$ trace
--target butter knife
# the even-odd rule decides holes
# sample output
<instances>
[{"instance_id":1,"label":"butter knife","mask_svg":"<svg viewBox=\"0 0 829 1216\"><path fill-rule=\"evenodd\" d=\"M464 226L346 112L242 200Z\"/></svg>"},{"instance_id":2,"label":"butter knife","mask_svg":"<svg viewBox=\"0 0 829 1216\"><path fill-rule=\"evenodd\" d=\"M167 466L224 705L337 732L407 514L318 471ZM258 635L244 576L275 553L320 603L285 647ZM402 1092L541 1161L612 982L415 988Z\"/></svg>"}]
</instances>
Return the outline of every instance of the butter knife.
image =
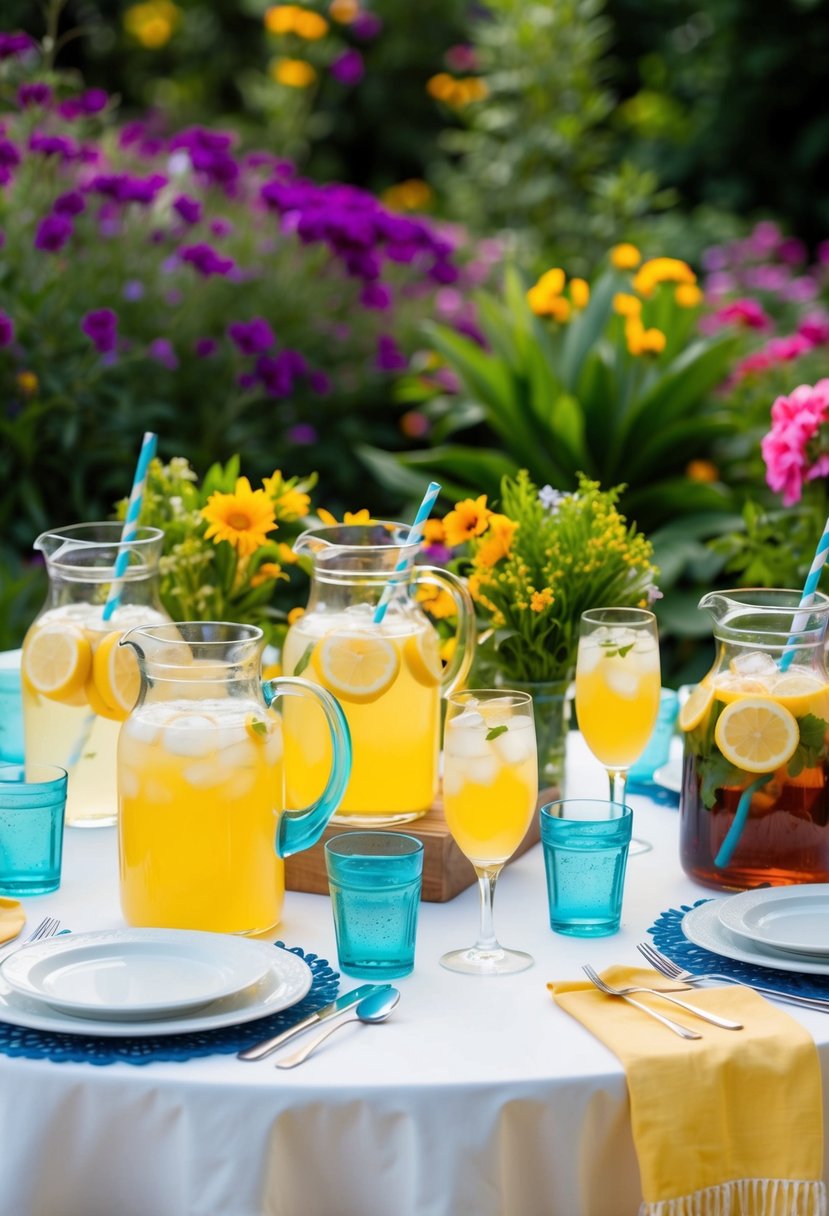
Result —
<instances>
[{"instance_id":1,"label":"butter knife","mask_svg":"<svg viewBox=\"0 0 829 1216\"><path fill-rule=\"evenodd\" d=\"M341 995L334 1001L308 1016L292 1027L271 1038L262 1041L237 1053L237 1058L246 1061L254 1061L263 1059L296 1036L358 1003L369 994L389 988L391 984L364 984Z\"/></svg>"}]
</instances>

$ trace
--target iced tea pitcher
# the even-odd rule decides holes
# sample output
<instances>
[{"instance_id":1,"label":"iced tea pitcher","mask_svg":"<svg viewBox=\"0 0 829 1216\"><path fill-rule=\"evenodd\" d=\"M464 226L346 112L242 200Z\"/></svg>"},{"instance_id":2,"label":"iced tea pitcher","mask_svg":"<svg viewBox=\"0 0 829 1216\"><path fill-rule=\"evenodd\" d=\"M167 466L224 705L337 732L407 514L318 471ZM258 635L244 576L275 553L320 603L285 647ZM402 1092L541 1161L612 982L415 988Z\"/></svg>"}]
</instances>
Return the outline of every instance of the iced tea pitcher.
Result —
<instances>
[{"instance_id":1,"label":"iced tea pitcher","mask_svg":"<svg viewBox=\"0 0 829 1216\"><path fill-rule=\"evenodd\" d=\"M271 930L280 919L284 895L284 858L315 844L345 790L350 768L350 738L345 716L331 694L300 679L282 678L261 682L262 631L254 626L220 622L186 622L131 630L121 642L137 654L142 683L138 703L121 730L118 750L120 894L123 913L128 924L259 935ZM281 698L302 703L328 739L332 759L320 793L301 810L284 810L282 721L272 705Z\"/></svg>"},{"instance_id":2,"label":"iced tea pitcher","mask_svg":"<svg viewBox=\"0 0 829 1216\"><path fill-rule=\"evenodd\" d=\"M353 754L351 777L336 817L338 821L369 823L405 822L424 814L433 804L437 789L440 734L440 698L463 682L473 659L475 635L474 606L463 581L443 569L414 564L419 545L408 543L409 525L391 522L375 522L365 525L345 525L308 530L295 541L294 550L313 559L312 582L306 612L290 628L283 648L283 671L301 676L333 692L343 708L351 731ZM329 747L319 722L307 705L295 700L286 703L284 719L287 805L303 805L319 790L329 761ZM457 620L456 647L445 672L442 667L438 634L419 604L419 597L427 588L439 593Z\"/></svg>"},{"instance_id":3,"label":"iced tea pitcher","mask_svg":"<svg viewBox=\"0 0 829 1216\"><path fill-rule=\"evenodd\" d=\"M49 581L47 600L24 638L21 669L26 763L54 763L69 771L66 821L69 826L97 827L116 823L117 803L115 752L119 728L137 699L140 681L133 653L119 650L118 642L125 631L137 625L161 624L169 619L158 598L157 575L164 534L156 528L141 527L129 542L122 542L123 523L106 521L61 527L41 534L33 545L45 558ZM115 572L119 554L125 564L122 572Z\"/></svg>"},{"instance_id":4,"label":"iced tea pitcher","mask_svg":"<svg viewBox=\"0 0 829 1216\"><path fill-rule=\"evenodd\" d=\"M684 733L684 759L680 813L681 862L690 875L709 886L731 889L829 881L829 680L824 663L829 597L817 592L811 607L800 609L801 592L791 590L745 589L709 593L698 604L712 615L716 661L681 710L680 723Z\"/></svg>"}]
</instances>

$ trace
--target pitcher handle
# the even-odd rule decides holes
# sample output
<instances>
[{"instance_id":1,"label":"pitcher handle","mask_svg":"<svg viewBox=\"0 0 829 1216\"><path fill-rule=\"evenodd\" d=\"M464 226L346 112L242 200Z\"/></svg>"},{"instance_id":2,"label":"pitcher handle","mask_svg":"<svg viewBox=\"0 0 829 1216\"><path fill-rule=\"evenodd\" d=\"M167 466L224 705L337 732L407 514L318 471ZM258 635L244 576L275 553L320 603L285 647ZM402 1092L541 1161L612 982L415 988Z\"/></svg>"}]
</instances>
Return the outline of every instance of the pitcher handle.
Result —
<instances>
[{"instance_id":1,"label":"pitcher handle","mask_svg":"<svg viewBox=\"0 0 829 1216\"><path fill-rule=\"evenodd\" d=\"M277 856L286 858L315 844L320 838L331 816L340 804L350 777L352 752L349 727L343 711L335 697L324 689L298 678L282 676L263 682L263 693L268 707L280 696L297 696L312 697L318 701L325 716L332 743L332 767L325 787L320 797L306 808L295 810L285 810L279 819L275 843Z\"/></svg>"},{"instance_id":2,"label":"pitcher handle","mask_svg":"<svg viewBox=\"0 0 829 1216\"><path fill-rule=\"evenodd\" d=\"M475 653L477 633L474 603L465 582L455 574L437 567L416 566L413 582L436 586L448 592L455 602L458 622L456 633L456 645L454 653L442 676L441 684L443 696L447 696L464 681L471 667Z\"/></svg>"}]
</instances>

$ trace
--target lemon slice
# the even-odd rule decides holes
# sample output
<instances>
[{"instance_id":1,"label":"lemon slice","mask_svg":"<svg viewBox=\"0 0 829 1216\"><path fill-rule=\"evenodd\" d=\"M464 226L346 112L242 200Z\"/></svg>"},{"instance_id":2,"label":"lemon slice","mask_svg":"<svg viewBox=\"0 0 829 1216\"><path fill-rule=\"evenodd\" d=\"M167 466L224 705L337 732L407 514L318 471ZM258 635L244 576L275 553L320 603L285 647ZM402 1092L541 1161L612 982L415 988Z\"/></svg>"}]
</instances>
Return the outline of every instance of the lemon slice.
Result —
<instances>
[{"instance_id":1,"label":"lemon slice","mask_svg":"<svg viewBox=\"0 0 829 1216\"><path fill-rule=\"evenodd\" d=\"M427 687L433 687L440 683L443 671L440 653L440 645L437 635L431 630L419 632L406 639L403 649L403 656L410 672L418 683Z\"/></svg>"},{"instance_id":2,"label":"lemon slice","mask_svg":"<svg viewBox=\"0 0 829 1216\"><path fill-rule=\"evenodd\" d=\"M799 730L795 718L789 710L773 701L759 698L746 698L727 705L719 717L715 729L715 740L721 752L732 765L746 772L763 773L770 772L786 764L795 752L799 742Z\"/></svg>"},{"instance_id":3,"label":"lemon slice","mask_svg":"<svg viewBox=\"0 0 829 1216\"><path fill-rule=\"evenodd\" d=\"M87 682L85 688L85 701L91 711L99 717L118 722L122 722L127 718L127 714L115 708L102 698L96 686L94 678L90 678Z\"/></svg>"},{"instance_id":4,"label":"lemon slice","mask_svg":"<svg viewBox=\"0 0 829 1216\"><path fill-rule=\"evenodd\" d=\"M714 700L714 689L708 685L700 684L695 687L681 708L679 715L679 726L684 733L696 728L707 715Z\"/></svg>"},{"instance_id":5,"label":"lemon slice","mask_svg":"<svg viewBox=\"0 0 829 1216\"><path fill-rule=\"evenodd\" d=\"M376 700L390 688L398 674L400 666L399 652L388 639L355 632L337 632L326 637L315 647L311 661L318 676L326 688L344 700L356 703L368 703Z\"/></svg>"},{"instance_id":6,"label":"lemon slice","mask_svg":"<svg viewBox=\"0 0 829 1216\"><path fill-rule=\"evenodd\" d=\"M93 683L100 698L123 720L128 716L137 701L141 682L137 658L132 648L119 646L121 631L116 630L105 635L96 648L93 659Z\"/></svg>"},{"instance_id":7,"label":"lemon slice","mask_svg":"<svg viewBox=\"0 0 829 1216\"><path fill-rule=\"evenodd\" d=\"M81 628L65 624L46 626L35 631L27 641L23 651L22 668L30 687L47 698L59 701L68 701L84 688L91 666L92 653L90 644Z\"/></svg>"}]
</instances>

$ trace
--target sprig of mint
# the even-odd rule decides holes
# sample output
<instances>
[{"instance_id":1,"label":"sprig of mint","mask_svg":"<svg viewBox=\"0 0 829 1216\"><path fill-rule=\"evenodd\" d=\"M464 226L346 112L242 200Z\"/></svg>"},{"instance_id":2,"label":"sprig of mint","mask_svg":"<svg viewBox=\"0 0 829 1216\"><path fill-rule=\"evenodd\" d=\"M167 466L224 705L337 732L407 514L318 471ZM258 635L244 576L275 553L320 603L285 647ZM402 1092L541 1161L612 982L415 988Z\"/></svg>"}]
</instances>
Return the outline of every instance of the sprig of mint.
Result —
<instances>
[{"instance_id":1,"label":"sprig of mint","mask_svg":"<svg viewBox=\"0 0 829 1216\"><path fill-rule=\"evenodd\" d=\"M263 737L267 734L267 725L262 719L254 719L250 724L250 729L256 734Z\"/></svg>"},{"instance_id":2,"label":"sprig of mint","mask_svg":"<svg viewBox=\"0 0 829 1216\"><path fill-rule=\"evenodd\" d=\"M816 766L826 754L825 741L827 726L826 722L813 714L807 714L797 720L800 733L799 743L787 766L787 772L790 777L797 777L803 769Z\"/></svg>"},{"instance_id":3,"label":"sprig of mint","mask_svg":"<svg viewBox=\"0 0 829 1216\"><path fill-rule=\"evenodd\" d=\"M315 643L311 642L307 646L297 662L295 666L293 674L297 677L305 670L309 663L314 649Z\"/></svg>"},{"instance_id":4,"label":"sprig of mint","mask_svg":"<svg viewBox=\"0 0 829 1216\"><path fill-rule=\"evenodd\" d=\"M600 644L605 653L605 657L609 658L617 656L623 658L633 649L634 643L621 646L615 648L611 642L602 642Z\"/></svg>"},{"instance_id":5,"label":"sprig of mint","mask_svg":"<svg viewBox=\"0 0 829 1216\"><path fill-rule=\"evenodd\" d=\"M492 728L486 733L486 741L492 741L508 730L508 726L503 724Z\"/></svg>"}]
</instances>

